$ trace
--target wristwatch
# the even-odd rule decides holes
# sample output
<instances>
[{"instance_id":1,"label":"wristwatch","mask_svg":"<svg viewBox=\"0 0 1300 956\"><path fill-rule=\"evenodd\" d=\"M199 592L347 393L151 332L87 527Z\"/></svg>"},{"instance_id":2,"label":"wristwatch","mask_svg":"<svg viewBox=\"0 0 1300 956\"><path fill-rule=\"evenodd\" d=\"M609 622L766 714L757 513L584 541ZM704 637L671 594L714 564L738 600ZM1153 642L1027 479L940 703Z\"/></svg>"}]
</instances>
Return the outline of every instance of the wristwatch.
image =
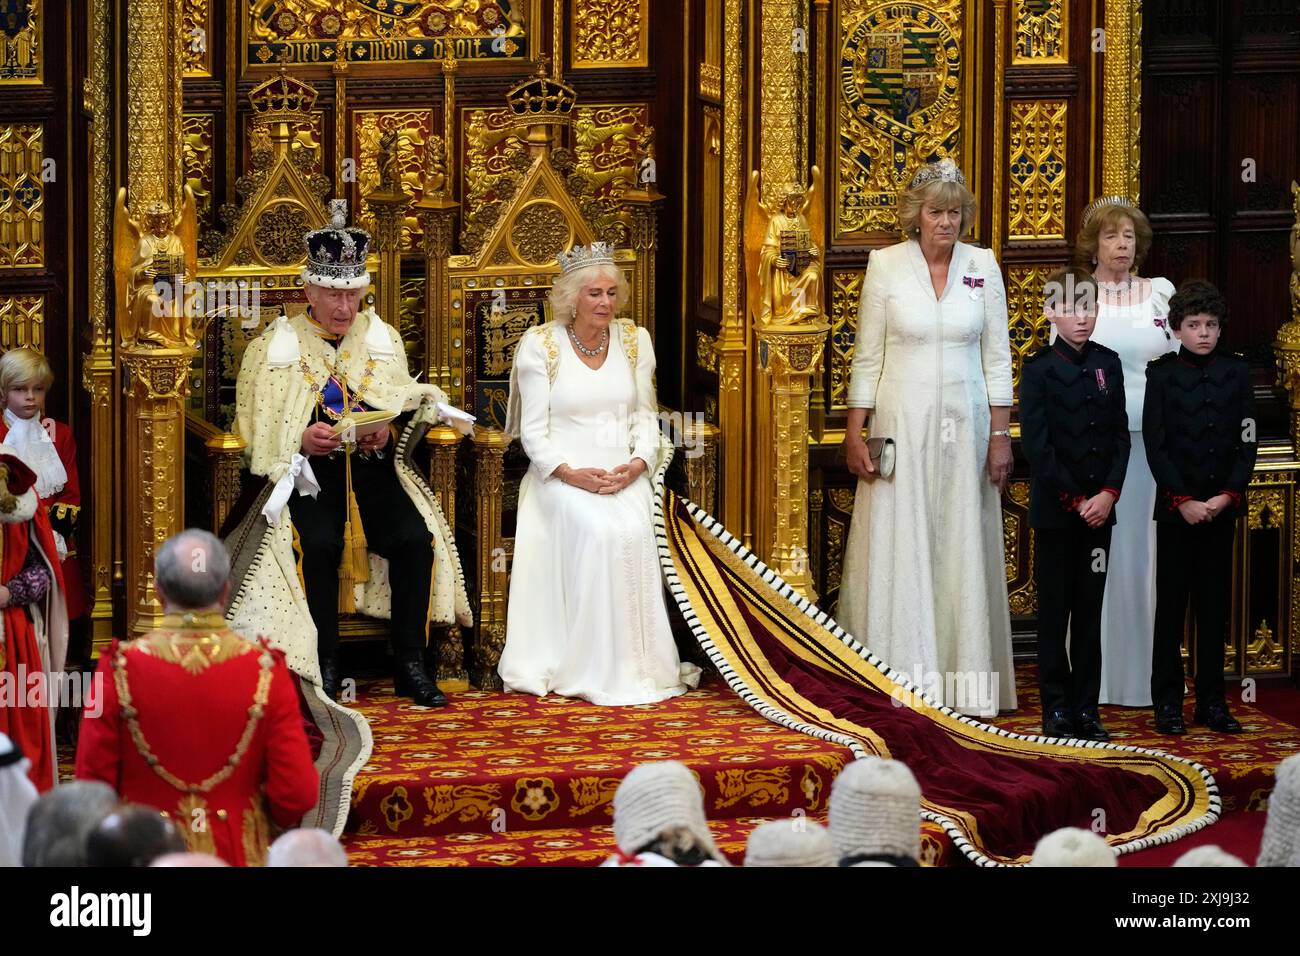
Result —
<instances>
[{"instance_id":1,"label":"wristwatch","mask_svg":"<svg viewBox=\"0 0 1300 956\"><path fill-rule=\"evenodd\" d=\"M995 430L990 432L990 437L1011 437L1011 432L1008 430Z\"/></svg>"}]
</instances>

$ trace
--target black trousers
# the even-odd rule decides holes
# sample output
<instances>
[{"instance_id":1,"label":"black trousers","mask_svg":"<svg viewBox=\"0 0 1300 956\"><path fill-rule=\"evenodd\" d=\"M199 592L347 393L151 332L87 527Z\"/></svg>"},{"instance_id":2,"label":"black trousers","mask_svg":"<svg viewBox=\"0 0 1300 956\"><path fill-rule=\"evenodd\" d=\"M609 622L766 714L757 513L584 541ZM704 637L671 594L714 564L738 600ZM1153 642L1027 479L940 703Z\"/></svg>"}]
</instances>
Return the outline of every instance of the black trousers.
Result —
<instances>
[{"instance_id":1,"label":"black trousers","mask_svg":"<svg viewBox=\"0 0 1300 956\"><path fill-rule=\"evenodd\" d=\"M1231 603L1232 554L1236 517L1227 513L1206 524L1190 525L1181 520L1157 522L1157 599L1154 632L1151 686L1154 706L1173 704L1181 707L1184 694L1184 671L1181 654L1189 598L1196 622L1196 697L1198 706L1225 700L1224 657Z\"/></svg>"},{"instance_id":2,"label":"black trousers","mask_svg":"<svg viewBox=\"0 0 1300 956\"><path fill-rule=\"evenodd\" d=\"M1059 708L1072 714L1097 707L1101 680L1100 622L1112 530L1111 524L1092 530L1081 520L1073 520L1065 529L1035 528L1035 577L1039 601L1037 647L1040 689L1044 716ZM1066 649L1067 627L1070 638L1069 654Z\"/></svg>"},{"instance_id":3,"label":"black trousers","mask_svg":"<svg viewBox=\"0 0 1300 956\"><path fill-rule=\"evenodd\" d=\"M401 659L421 654L427 642L429 606L431 601L433 564L432 537L418 511L398 482L390 445L384 459L353 454L352 469L353 485L369 550L389 560L392 611L391 634L393 649ZM346 506L345 460L342 454L332 457L314 456L310 462L321 489L316 498L293 494L288 505L302 551L302 574L309 608L318 632L318 650L322 659L335 655L338 639L338 570L342 556Z\"/></svg>"}]
</instances>

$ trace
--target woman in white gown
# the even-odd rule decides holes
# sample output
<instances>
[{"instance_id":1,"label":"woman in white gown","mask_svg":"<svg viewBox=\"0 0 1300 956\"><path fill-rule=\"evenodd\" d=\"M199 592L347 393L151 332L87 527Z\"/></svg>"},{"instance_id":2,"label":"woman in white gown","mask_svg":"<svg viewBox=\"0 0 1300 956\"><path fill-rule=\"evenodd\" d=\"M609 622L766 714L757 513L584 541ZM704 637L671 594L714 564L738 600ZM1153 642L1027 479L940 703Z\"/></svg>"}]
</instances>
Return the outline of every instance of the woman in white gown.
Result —
<instances>
[{"instance_id":1,"label":"woman in white gown","mask_svg":"<svg viewBox=\"0 0 1300 956\"><path fill-rule=\"evenodd\" d=\"M550 292L553 320L526 333L516 348L506 429L520 439L531 463L521 485L508 609L506 643L497 669L508 691L584 698L598 705L642 705L679 695L699 681L699 668L680 662L668 621L653 525L651 475L660 455L653 376L655 357L649 334L626 319L613 319L628 298L627 284L606 243L561 254L563 273Z\"/></svg>"},{"instance_id":2,"label":"woman in white gown","mask_svg":"<svg viewBox=\"0 0 1300 956\"><path fill-rule=\"evenodd\" d=\"M1152 706L1150 682L1155 609L1155 561L1156 525L1153 519L1156 485L1147 461L1141 426L1147 362L1179 347L1168 327L1168 301L1176 289L1167 278L1144 279L1134 276L1151 246L1152 230L1146 217L1124 197L1099 198L1085 210L1076 244L1076 262L1092 270L1100 289L1097 320L1092 339L1119 353L1122 360L1131 446L1123 493L1113 509L1116 517L1102 610L1101 633L1102 665L1100 703L1113 705Z\"/></svg>"},{"instance_id":3,"label":"woman in white gown","mask_svg":"<svg viewBox=\"0 0 1300 956\"><path fill-rule=\"evenodd\" d=\"M1017 706L1006 586L1000 494L1012 466L1008 419L1013 399L1005 293L999 265L990 251L958 242L973 221L975 200L951 159L923 167L900 198L900 218L906 242L872 251L862 293L848 400L849 410L845 448L850 470L860 477L845 554L837 620L890 666L906 674L927 693L962 712L987 716ZM869 414L871 435L896 440L895 473L889 478L876 477L861 434Z\"/></svg>"}]
</instances>

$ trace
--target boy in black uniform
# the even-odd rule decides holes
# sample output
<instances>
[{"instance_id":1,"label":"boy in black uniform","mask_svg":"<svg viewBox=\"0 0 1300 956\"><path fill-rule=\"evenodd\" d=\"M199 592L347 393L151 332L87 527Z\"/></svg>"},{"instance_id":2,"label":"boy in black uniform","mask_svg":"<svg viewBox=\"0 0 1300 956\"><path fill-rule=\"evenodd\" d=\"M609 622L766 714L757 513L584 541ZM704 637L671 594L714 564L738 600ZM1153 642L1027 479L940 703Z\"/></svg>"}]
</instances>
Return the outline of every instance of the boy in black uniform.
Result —
<instances>
[{"instance_id":1,"label":"boy in black uniform","mask_svg":"<svg viewBox=\"0 0 1300 956\"><path fill-rule=\"evenodd\" d=\"M1165 735L1185 733L1182 709L1184 678L1181 652L1187 603L1192 598L1196 623L1196 721L1217 732L1236 733L1243 729L1226 707L1224 677L1224 649L1231 603L1233 533L1257 454L1252 391L1246 359L1217 348L1227 314L1226 301L1209 281L1188 281L1169 301L1169 321L1182 347L1148 364L1143 415L1143 433L1148 461L1158 487L1154 518L1157 522L1157 599L1152 668L1152 692L1157 730Z\"/></svg>"},{"instance_id":2,"label":"boy in black uniform","mask_svg":"<svg viewBox=\"0 0 1300 956\"><path fill-rule=\"evenodd\" d=\"M1116 352L1089 340L1096 322L1097 285L1091 274L1079 268L1055 272L1045 287L1045 313L1058 330L1055 342L1026 359L1022 368L1019 403L1022 444L1031 466L1030 522L1035 531L1035 559L1038 596L1038 658L1044 736L1106 741L1110 738L1098 714L1101 668L1100 620L1114 515L1112 509L1120 494L1130 450L1121 361ZM1067 626L1070 634L1070 654L1066 653Z\"/></svg>"}]
</instances>

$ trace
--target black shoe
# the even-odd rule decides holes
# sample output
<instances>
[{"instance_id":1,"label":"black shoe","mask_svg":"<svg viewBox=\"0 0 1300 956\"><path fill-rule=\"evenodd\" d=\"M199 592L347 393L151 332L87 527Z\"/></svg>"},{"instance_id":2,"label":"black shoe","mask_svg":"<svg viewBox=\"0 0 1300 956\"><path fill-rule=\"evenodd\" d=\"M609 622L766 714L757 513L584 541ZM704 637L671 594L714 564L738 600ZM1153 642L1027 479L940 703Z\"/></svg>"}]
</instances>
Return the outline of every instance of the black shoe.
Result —
<instances>
[{"instance_id":1,"label":"black shoe","mask_svg":"<svg viewBox=\"0 0 1300 956\"><path fill-rule=\"evenodd\" d=\"M448 700L427 672L422 661L418 659L397 662L394 683L395 692L399 695L412 698L417 705L428 707L440 707L448 705Z\"/></svg>"},{"instance_id":2,"label":"black shoe","mask_svg":"<svg viewBox=\"0 0 1300 956\"><path fill-rule=\"evenodd\" d=\"M1100 719L1098 712L1094 709L1087 709L1079 712L1077 716L1075 725L1077 735L1080 739L1105 742L1110 740L1110 735Z\"/></svg>"},{"instance_id":3,"label":"black shoe","mask_svg":"<svg viewBox=\"0 0 1300 956\"><path fill-rule=\"evenodd\" d=\"M338 699L340 681L338 676L337 661L336 657L325 657L320 660L321 683L324 692L332 701Z\"/></svg>"},{"instance_id":4,"label":"black shoe","mask_svg":"<svg viewBox=\"0 0 1300 956\"><path fill-rule=\"evenodd\" d=\"M1186 733L1186 728L1183 717L1181 705L1174 703L1157 705L1155 715L1155 726L1158 733L1166 735L1182 735Z\"/></svg>"},{"instance_id":5,"label":"black shoe","mask_svg":"<svg viewBox=\"0 0 1300 956\"><path fill-rule=\"evenodd\" d=\"M1074 726L1067 711L1063 709L1055 709L1045 716L1043 722L1043 736L1055 738L1072 738L1076 736Z\"/></svg>"},{"instance_id":6,"label":"black shoe","mask_svg":"<svg viewBox=\"0 0 1300 956\"><path fill-rule=\"evenodd\" d=\"M1226 702L1217 701L1207 704L1203 709L1200 705L1195 709L1194 718L1195 723L1204 725L1214 732L1234 734L1243 732L1243 726L1231 715Z\"/></svg>"}]
</instances>

